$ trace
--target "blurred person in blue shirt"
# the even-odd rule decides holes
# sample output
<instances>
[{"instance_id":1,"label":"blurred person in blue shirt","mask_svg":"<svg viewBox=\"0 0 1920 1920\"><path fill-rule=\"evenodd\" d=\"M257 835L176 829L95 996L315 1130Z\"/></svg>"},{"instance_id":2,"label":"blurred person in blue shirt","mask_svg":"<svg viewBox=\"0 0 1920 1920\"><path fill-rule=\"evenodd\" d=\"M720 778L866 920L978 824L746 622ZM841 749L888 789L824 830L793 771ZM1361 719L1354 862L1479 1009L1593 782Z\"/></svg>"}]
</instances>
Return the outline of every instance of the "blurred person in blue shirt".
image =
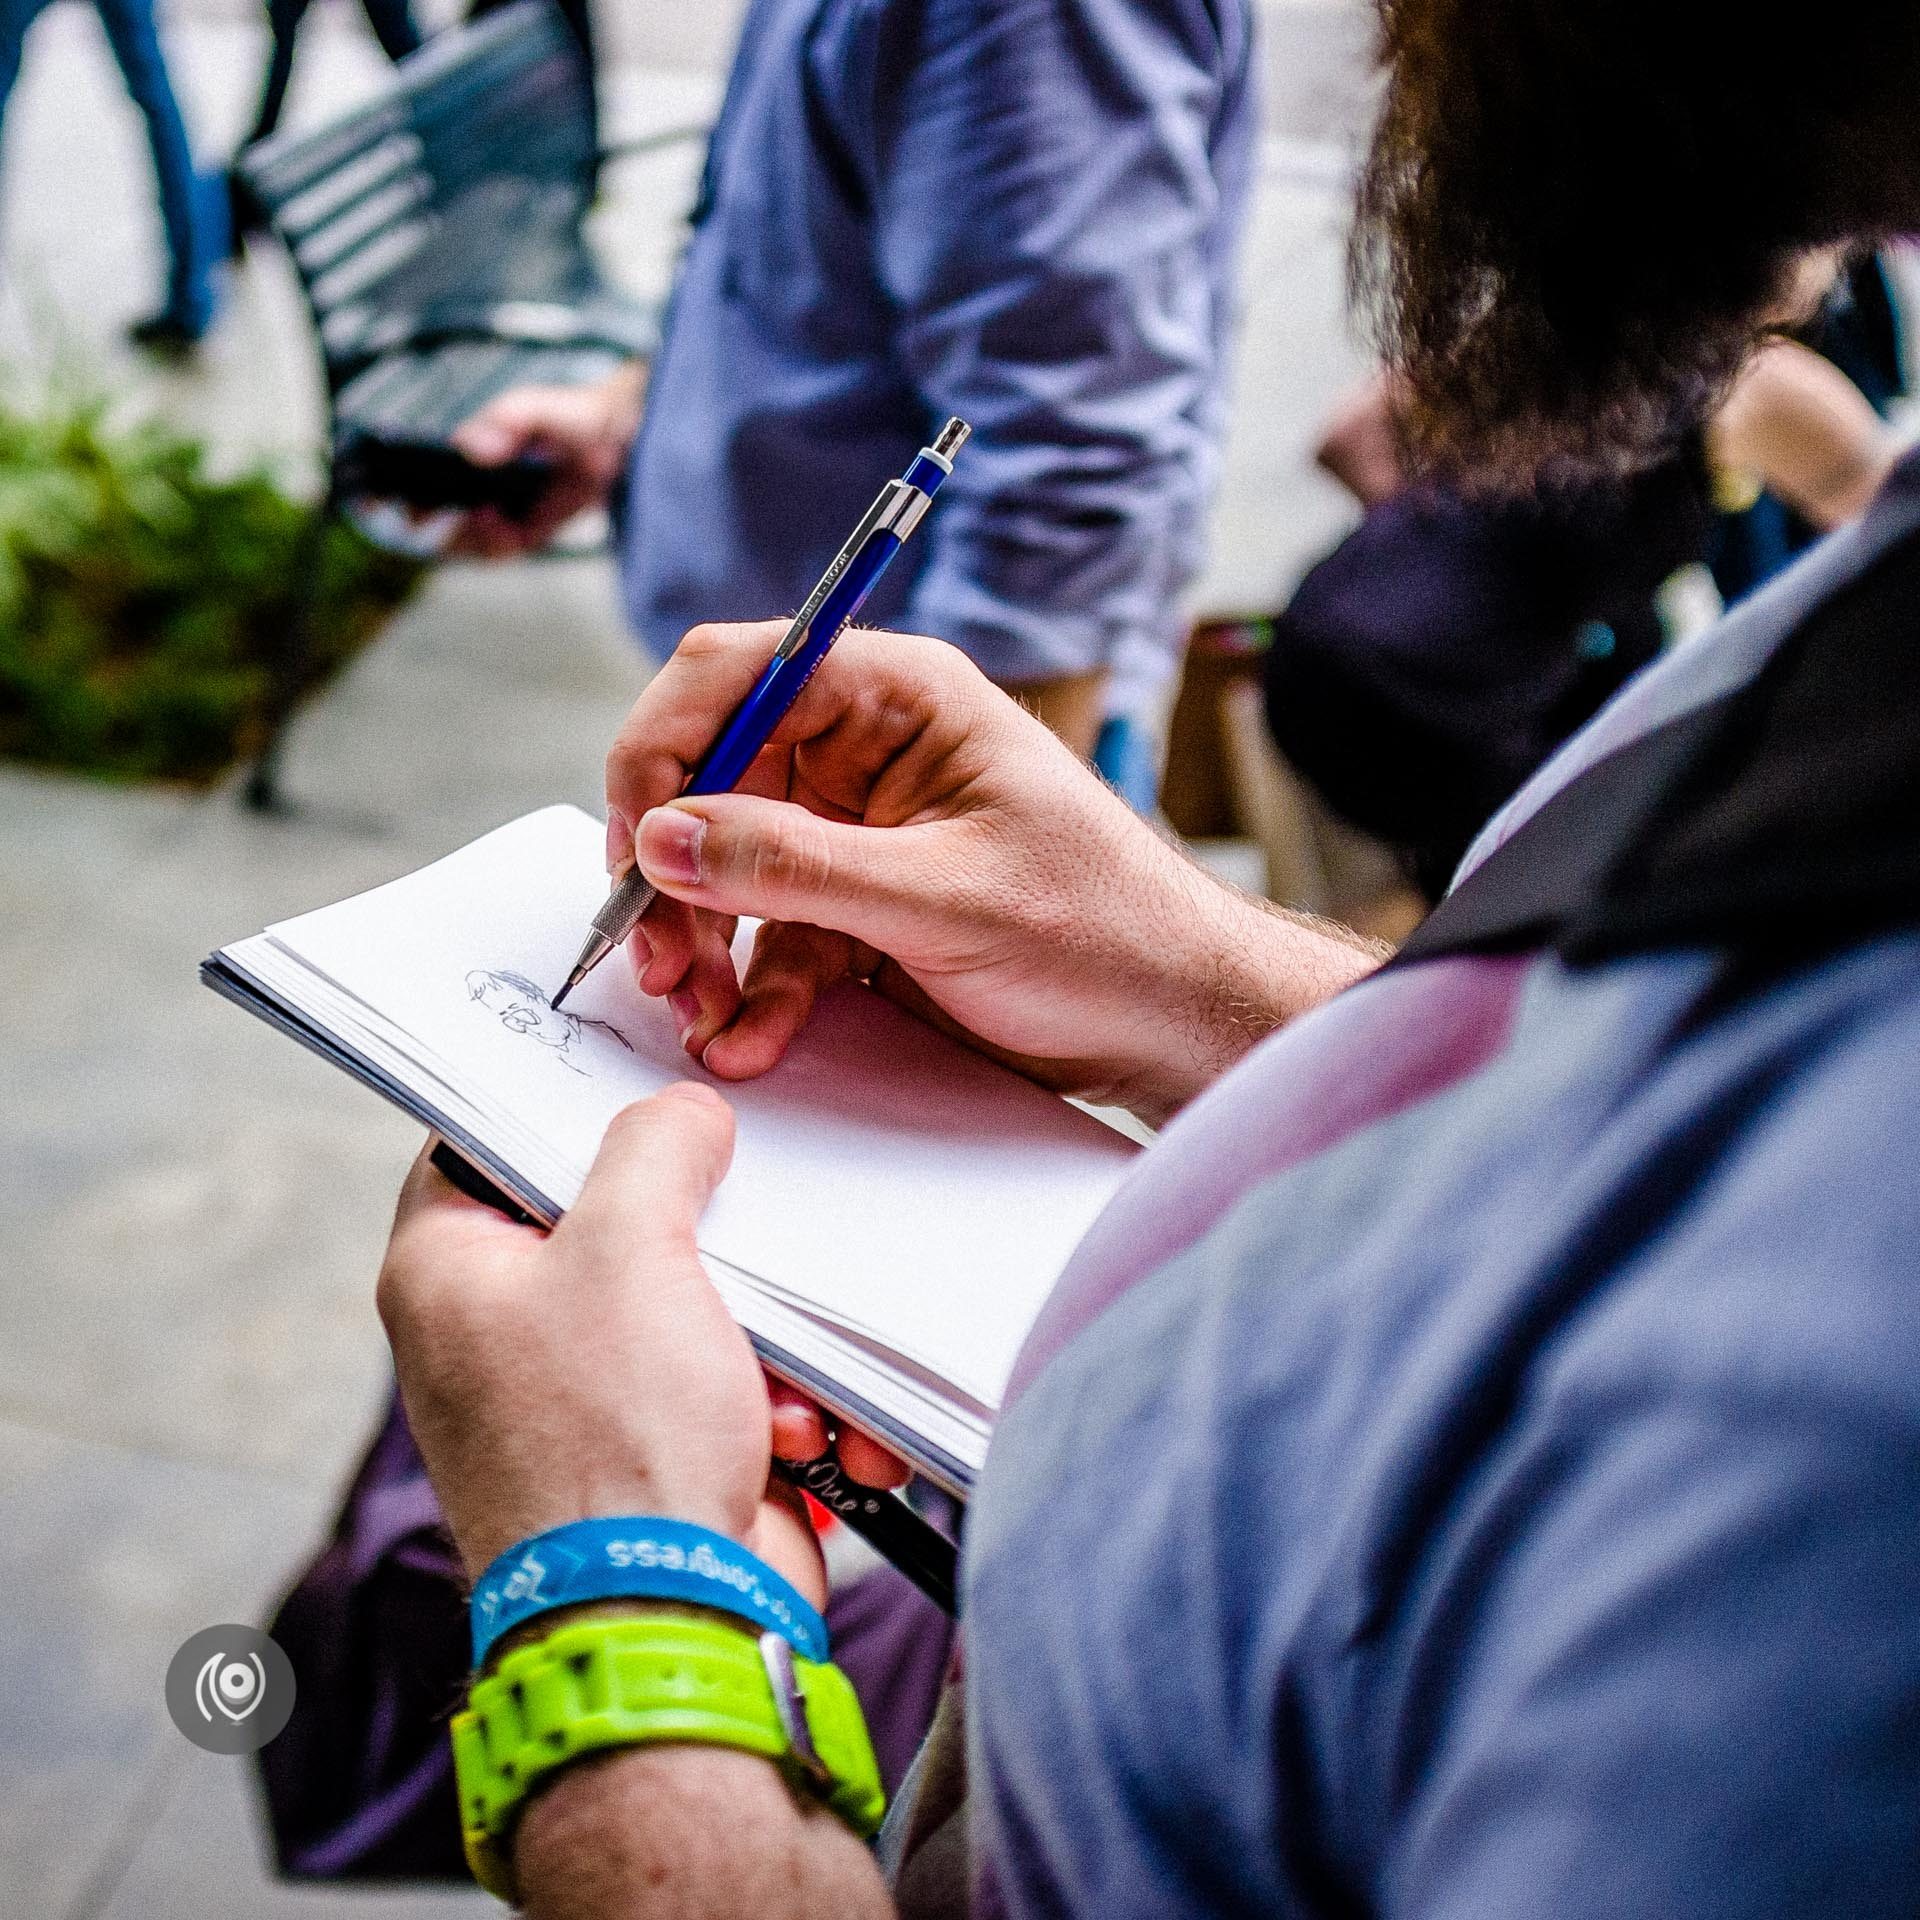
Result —
<instances>
[{"instance_id":1,"label":"blurred person in blue shirt","mask_svg":"<svg viewBox=\"0 0 1920 1920\"><path fill-rule=\"evenodd\" d=\"M225 196L213 182L198 173L158 36L153 0L94 0L129 94L142 114L153 162L169 262L167 296L159 310L130 327L133 343L168 356L191 352L214 317L212 267L226 252ZM0 117L4 112L20 67L25 35L49 0L0 0Z\"/></svg>"},{"instance_id":2,"label":"blurred person in blue shirt","mask_svg":"<svg viewBox=\"0 0 1920 1920\"><path fill-rule=\"evenodd\" d=\"M468 550L500 555L537 546L580 509L616 494L627 609L637 636L663 658L696 621L769 615L796 605L889 472L950 413L976 431L933 520L876 591L868 616L951 640L1088 754L1104 719L1150 715L1179 660L1182 592L1195 573L1217 461L1233 257L1251 169L1250 7L1237 0L754 0L719 117L660 356L597 390L523 389L503 396L462 428L462 449L482 465L537 451L558 464L550 495L525 522L480 515L463 532Z\"/></svg>"}]
</instances>

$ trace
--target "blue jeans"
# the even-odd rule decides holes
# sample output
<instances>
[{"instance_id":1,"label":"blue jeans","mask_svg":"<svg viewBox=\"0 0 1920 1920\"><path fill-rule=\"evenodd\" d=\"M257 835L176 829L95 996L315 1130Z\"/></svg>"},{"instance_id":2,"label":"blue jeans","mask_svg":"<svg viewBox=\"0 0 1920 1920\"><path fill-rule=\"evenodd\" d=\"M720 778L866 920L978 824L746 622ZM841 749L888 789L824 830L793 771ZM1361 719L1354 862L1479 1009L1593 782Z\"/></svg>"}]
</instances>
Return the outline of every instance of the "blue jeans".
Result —
<instances>
[{"instance_id":1,"label":"blue jeans","mask_svg":"<svg viewBox=\"0 0 1920 1920\"><path fill-rule=\"evenodd\" d=\"M224 196L196 172L186 132L157 37L153 0L94 0L129 93L144 117L156 177L170 265L165 314L195 335L204 330L212 315L211 269L225 251ZM0 0L0 117L18 73L25 33L50 0Z\"/></svg>"},{"instance_id":2,"label":"blue jeans","mask_svg":"<svg viewBox=\"0 0 1920 1920\"><path fill-rule=\"evenodd\" d=\"M1094 769L1138 812L1151 818L1157 808L1160 783L1158 744L1137 718L1118 714L1105 720L1098 735L1093 760Z\"/></svg>"}]
</instances>

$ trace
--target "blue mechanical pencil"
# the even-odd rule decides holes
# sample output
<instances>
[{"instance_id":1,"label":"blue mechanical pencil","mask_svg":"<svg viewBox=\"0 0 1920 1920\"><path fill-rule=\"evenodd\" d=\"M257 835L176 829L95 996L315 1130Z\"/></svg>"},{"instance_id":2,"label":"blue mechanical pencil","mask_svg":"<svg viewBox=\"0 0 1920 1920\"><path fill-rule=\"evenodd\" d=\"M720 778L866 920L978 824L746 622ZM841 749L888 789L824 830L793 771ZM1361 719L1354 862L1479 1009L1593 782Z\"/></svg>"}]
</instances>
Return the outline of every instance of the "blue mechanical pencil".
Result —
<instances>
[{"instance_id":1,"label":"blue mechanical pencil","mask_svg":"<svg viewBox=\"0 0 1920 1920\"><path fill-rule=\"evenodd\" d=\"M713 794L731 790L747 771L834 642L856 616L882 573L927 511L971 429L956 417L916 457L901 477L888 481L799 611L760 677L688 778L685 794ZM831 1446L826 1454L806 1464L774 1463L782 1478L814 1495L948 1613L955 1612L955 1544L897 1496L860 1485L844 1472ZM613 890L595 918L578 960L552 1004L556 1009L590 972L624 942L656 896L636 867ZM434 1157L459 1185L477 1177L445 1149Z\"/></svg>"},{"instance_id":2,"label":"blue mechanical pencil","mask_svg":"<svg viewBox=\"0 0 1920 1920\"><path fill-rule=\"evenodd\" d=\"M902 476L888 481L795 617L763 673L688 778L683 794L706 795L730 791L746 773L839 635L857 614L889 563L924 516L971 430L958 418L950 419L931 445L922 449ZM593 921L581 955L551 1004L556 1008L628 936L652 903L656 893L635 868L615 887Z\"/></svg>"}]
</instances>

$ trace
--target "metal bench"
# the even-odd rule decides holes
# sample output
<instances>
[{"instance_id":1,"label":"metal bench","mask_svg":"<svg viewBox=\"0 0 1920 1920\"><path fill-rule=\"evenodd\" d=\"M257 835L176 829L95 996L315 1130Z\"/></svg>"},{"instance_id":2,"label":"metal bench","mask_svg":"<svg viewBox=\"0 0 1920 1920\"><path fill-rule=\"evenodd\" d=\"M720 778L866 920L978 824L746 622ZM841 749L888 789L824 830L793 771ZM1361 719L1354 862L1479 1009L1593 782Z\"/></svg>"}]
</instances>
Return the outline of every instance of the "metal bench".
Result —
<instances>
[{"instance_id":1,"label":"metal bench","mask_svg":"<svg viewBox=\"0 0 1920 1920\"><path fill-rule=\"evenodd\" d=\"M489 504L523 512L542 491L547 468L535 457L490 470L471 467L451 446L453 430L502 391L527 383L589 384L658 346L659 311L610 287L589 250L583 227L602 160L700 138L702 128L683 128L597 152L590 77L580 47L549 0L525 0L439 36L400 64L376 98L320 130L279 136L248 149L238 164L239 187L290 254L312 319L324 369L329 412L327 486L315 519L315 556L330 517L372 498L421 510ZM297 612L275 673L274 727L246 793L256 808L277 805L277 766L285 723L306 682L312 650ZM296 610L312 601L296 582Z\"/></svg>"}]
</instances>

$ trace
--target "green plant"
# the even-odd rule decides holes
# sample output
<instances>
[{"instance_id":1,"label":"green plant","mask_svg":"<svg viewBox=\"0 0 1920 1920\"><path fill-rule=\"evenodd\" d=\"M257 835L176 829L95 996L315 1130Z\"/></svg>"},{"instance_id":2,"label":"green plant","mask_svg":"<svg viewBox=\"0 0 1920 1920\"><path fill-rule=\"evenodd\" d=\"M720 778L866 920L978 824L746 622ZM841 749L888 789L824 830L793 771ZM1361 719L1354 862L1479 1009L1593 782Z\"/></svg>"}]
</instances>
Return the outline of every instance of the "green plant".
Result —
<instances>
[{"instance_id":1,"label":"green plant","mask_svg":"<svg viewBox=\"0 0 1920 1920\"><path fill-rule=\"evenodd\" d=\"M21 410L0 402L0 755L114 777L209 781L262 744L276 698L274 652L291 619L313 513L258 468L229 479L210 475L202 445L155 421L116 424L105 401L90 398ZM368 642L419 581L419 563L380 551L349 526L327 528L312 575L311 653L295 697L327 679Z\"/></svg>"}]
</instances>

